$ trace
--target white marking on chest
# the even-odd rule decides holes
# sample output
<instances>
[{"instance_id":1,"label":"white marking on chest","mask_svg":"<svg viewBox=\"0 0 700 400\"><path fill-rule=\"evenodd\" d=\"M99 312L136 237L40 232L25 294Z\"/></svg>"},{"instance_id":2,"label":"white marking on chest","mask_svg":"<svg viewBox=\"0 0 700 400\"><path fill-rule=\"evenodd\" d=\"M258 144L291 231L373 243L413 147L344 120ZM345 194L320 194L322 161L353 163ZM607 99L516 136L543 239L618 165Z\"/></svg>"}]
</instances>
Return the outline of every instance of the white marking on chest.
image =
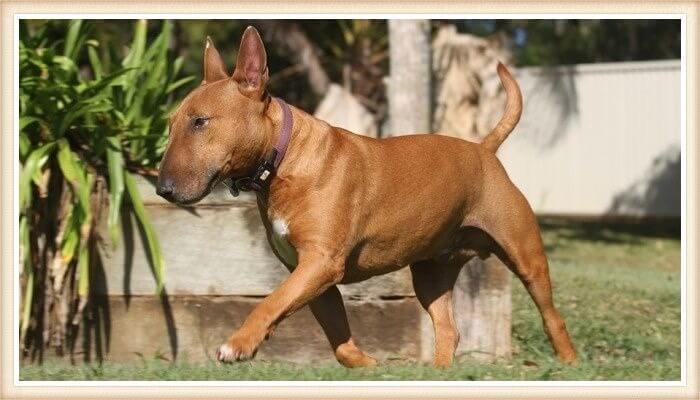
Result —
<instances>
[{"instance_id":1,"label":"white marking on chest","mask_svg":"<svg viewBox=\"0 0 700 400\"><path fill-rule=\"evenodd\" d=\"M271 238L272 245L279 256L284 262L295 267L297 263L297 253L295 248L288 242L289 230L288 222L281 218L275 218L272 222L272 233Z\"/></svg>"}]
</instances>

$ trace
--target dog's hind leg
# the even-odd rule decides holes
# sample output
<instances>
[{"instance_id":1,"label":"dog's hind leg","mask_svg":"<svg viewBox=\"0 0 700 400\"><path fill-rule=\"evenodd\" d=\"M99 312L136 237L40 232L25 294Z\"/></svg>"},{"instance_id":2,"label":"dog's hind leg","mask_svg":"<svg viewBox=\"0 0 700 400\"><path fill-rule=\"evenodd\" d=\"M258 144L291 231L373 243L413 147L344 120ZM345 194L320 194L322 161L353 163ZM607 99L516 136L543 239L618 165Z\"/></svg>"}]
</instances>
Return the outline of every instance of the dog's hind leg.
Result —
<instances>
[{"instance_id":1,"label":"dog's hind leg","mask_svg":"<svg viewBox=\"0 0 700 400\"><path fill-rule=\"evenodd\" d=\"M510 267L523 283L538 309L541 315L545 331L559 359L565 362L575 362L576 354L563 319L554 305L547 260L542 250L532 251L523 246L517 246L509 251L512 255L513 261Z\"/></svg>"},{"instance_id":2,"label":"dog's hind leg","mask_svg":"<svg viewBox=\"0 0 700 400\"><path fill-rule=\"evenodd\" d=\"M570 338L564 321L553 303L552 291L547 260L542 250L532 252L526 251L522 246L512 250L514 260L511 268L523 283L540 312L545 331L559 359L569 363L576 361L576 353Z\"/></svg>"},{"instance_id":3,"label":"dog's hind leg","mask_svg":"<svg viewBox=\"0 0 700 400\"><path fill-rule=\"evenodd\" d=\"M503 251L497 254L502 260L518 277L524 285L540 312L545 331L559 359L565 362L575 362L576 354L564 321L554 305L548 264L536 218L527 201L517 188L511 185L499 188L501 192L496 198L508 198L508 206L496 208L489 207L473 222L478 221L477 225L486 232L496 241ZM488 204L496 201L487 199Z\"/></svg>"},{"instance_id":4,"label":"dog's hind leg","mask_svg":"<svg viewBox=\"0 0 700 400\"><path fill-rule=\"evenodd\" d=\"M321 295L309 303L309 307L325 333L334 351L337 360L343 365L347 367L363 367L376 365L376 360L366 354L356 346L352 338L342 297L336 285L332 286Z\"/></svg>"},{"instance_id":5,"label":"dog's hind leg","mask_svg":"<svg viewBox=\"0 0 700 400\"><path fill-rule=\"evenodd\" d=\"M452 293L454 285L463 263L454 260L443 262L436 260L427 260L412 264L411 269L413 285L417 298L422 306L429 314L433 323L435 335L433 365L440 367L446 367L451 365L459 339L459 333L456 327L453 314Z\"/></svg>"}]
</instances>

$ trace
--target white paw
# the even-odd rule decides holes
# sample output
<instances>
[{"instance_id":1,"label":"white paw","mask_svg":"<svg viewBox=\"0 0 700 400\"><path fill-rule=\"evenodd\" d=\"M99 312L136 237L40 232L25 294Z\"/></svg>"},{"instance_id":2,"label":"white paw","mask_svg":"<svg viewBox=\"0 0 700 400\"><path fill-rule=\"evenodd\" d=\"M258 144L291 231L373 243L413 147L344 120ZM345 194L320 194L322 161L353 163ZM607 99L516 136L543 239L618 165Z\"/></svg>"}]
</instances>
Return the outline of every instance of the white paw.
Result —
<instances>
[{"instance_id":1,"label":"white paw","mask_svg":"<svg viewBox=\"0 0 700 400\"><path fill-rule=\"evenodd\" d=\"M254 358L257 351L257 346L252 342L240 340L240 338L236 339L232 339L218 348L216 352L216 360L223 363L231 363L231 362L248 360Z\"/></svg>"},{"instance_id":2,"label":"white paw","mask_svg":"<svg viewBox=\"0 0 700 400\"><path fill-rule=\"evenodd\" d=\"M236 361L237 357L233 350L228 344L224 344L219 347L216 352L216 360L220 362L227 363L231 362Z\"/></svg>"}]
</instances>

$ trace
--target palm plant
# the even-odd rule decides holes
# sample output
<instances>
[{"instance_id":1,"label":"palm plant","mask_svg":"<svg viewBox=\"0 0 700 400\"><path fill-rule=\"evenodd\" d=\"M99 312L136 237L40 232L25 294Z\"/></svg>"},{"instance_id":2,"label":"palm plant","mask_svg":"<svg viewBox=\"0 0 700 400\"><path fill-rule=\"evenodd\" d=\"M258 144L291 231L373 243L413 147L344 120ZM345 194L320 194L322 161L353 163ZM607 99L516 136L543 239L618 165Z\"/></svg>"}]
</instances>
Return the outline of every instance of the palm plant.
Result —
<instances>
[{"instance_id":1,"label":"palm plant","mask_svg":"<svg viewBox=\"0 0 700 400\"><path fill-rule=\"evenodd\" d=\"M115 46L108 46L110 57L100 57L106 44L89 38L90 24L75 20L58 26L66 29L63 40L53 40L48 28L57 29L52 23L43 23L33 33L25 23L20 24L19 59L20 84L19 155L21 166L19 186L19 227L22 298L20 324L20 342L26 352L41 352L47 345L62 353L72 332L76 332L88 303L91 288L90 267L97 257L102 239L96 227L105 216L111 241L115 246L120 236L119 216L121 212L133 212L143 231L158 292L162 292L164 285L164 266L160 246L138 193L133 173L151 173L163 151L167 140L167 116L172 106L170 92L191 81L191 77L179 78L182 58L173 60L168 48L172 29L172 23L164 22L157 36L149 42L146 20L135 21L133 39L124 57Z\"/></svg>"}]
</instances>

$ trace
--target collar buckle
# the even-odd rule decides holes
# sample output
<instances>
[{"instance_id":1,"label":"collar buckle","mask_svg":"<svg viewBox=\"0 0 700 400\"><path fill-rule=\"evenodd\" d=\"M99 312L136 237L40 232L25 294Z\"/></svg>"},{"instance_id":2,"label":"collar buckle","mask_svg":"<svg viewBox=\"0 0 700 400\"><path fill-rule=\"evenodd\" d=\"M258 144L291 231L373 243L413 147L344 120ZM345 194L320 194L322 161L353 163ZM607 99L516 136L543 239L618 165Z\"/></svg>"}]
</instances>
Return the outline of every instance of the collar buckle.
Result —
<instances>
[{"instance_id":1,"label":"collar buckle","mask_svg":"<svg viewBox=\"0 0 700 400\"><path fill-rule=\"evenodd\" d=\"M265 161L259 165L256 171L252 176L248 176L236 179L232 179L231 184L227 184L229 190L233 197L237 197L241 191L249 191L253 190L258 191L262 190L265 186L268 180L275 170L275 161L278 151L274 148L271 153Z\"/></svg>"},{"instance_id":2,"label":"collar buckle","mask_svg":"<svg viewBox=\"0 0 700 400\"><path fill-rule=\"evenodd\" d=\"M254 190L258 191L262 190L265 186L268 180L276 168L275 166L275 162L278 153L277 149L273 149L272 151L265 161L259 165L254 175L248 178L247 187L248 190Z\"/></svg>"}]
</instances>

